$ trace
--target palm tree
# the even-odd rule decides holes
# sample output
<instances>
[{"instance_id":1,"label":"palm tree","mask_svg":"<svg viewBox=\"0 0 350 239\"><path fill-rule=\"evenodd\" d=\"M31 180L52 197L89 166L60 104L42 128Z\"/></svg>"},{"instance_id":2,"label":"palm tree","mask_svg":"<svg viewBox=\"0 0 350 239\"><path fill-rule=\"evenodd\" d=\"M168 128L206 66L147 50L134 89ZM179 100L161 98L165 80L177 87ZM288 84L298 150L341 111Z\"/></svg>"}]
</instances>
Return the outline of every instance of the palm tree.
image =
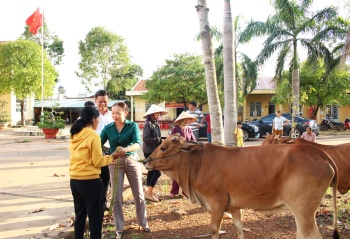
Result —
<instances>
[{"instance_id":1,"label":"palm tree","mask_svg":"<svg viewBox=\"0 0 350 239\"><path fill-rule=\"evenodd\" d=\"M224 5L223 46L223 58L224 80L224 97L225 101L224 116L224 129L225 145L229 146L233 146L235 143L234 133L234 129L237 124L238 109L237 84L235 74L235 62L234 39L234 30L232 22L232 17L230 0L224 0Z\"/></svg>"},{"instance_id":2,"label":"palm tree","mask_svg":"<svg viewBox=\"0 0 350 239\"><path fill-rule=\"evenodd\" d=\"M268 18L266 22L251 21L246 28L242 37L245 41L249 41L253 37L267 35L263 48L257 58L259 65L264 64L274 52L278 51L277 63L275 73L275 78L277 85L282 78L282 74L286 62L289 58L289 66L292 72L292 90L293 94L292 113L292 122L294 122L294 116L299 114L299 97L300 86L299 63L299 46L306 47L310 56L314 48L314 42L312 38L307 38L308 34L315 35L322 25L329 20L336 17L337 13L334 7L328 7L314 13L309 12L313 1L311 0L296 1L290 0L273 0L272 3L275 9L276 13ZM330 28L327 34L331 33Z\"/></svg>"},{"instance_id":3,"label":"palm tree","mask_svg":"<svg viewBox=\"0 0 350 239\"><path fill-rule=\"evenodd\" d=\"M214 59L213 47L212 42L212 37L209 25L208 17L208 13L209 9L207 7L206 0L198 0L198 4L196 7L199 19L200 32L202 45L203 57L204 64L205 68L206 78L206 86L208 98L208 103L210 112L212 131L212 142L214 143L224 144L222 117L222 112L219 99L218 92Z\"/></svg>"},{"instance_id":4,"label":"palm tree","mask_svg":"<svg viewBox=\"0 0 350 239\"><path fill-rule=\"evenodd\" d=\"M221 92L225 92L225 125L225 145L232 145L233 132L236 126L238 115L237 109L239 100L244 100L246 96L255 89L258 72L258 67L257 62L251 59L250 57L239 50L239 45L246 41L240 37L242 33L240 23L242 18L239 16L235 16L233 23L233 28L232 32L234 37L232 41L233 46L233 53L230 54L232 48L227 52L231 55L225 57L226 66L233 67L234 79L231 73L224 73L224 47L222 43L216 48L214 54L215 58L216 74L217 81ZM218 27L214 26L211 29L212 38L216 41L221 42L223 41L223 34ZM226 8L230 5L225 1L224 16L230 16L230 11ZM196 34L196 40L201 40L201 34ZM224 26L226 22L233 22L228 18L224 20ZM232 63L227 63L227 58L232 58ZM229 85L235 83L235 88L233 91L233 86ZM226 92L227 89L232 89L232 92ZM231 112L226 112L227 108L229 108ZM226 76L224 83L224 75ZM233 95L234 99L230 99ZM236 103L228 103L231 101ZM227 79L230 82L226 82ZM236 109L230 109L234 107Z\"/></svg>"}]
</instances>

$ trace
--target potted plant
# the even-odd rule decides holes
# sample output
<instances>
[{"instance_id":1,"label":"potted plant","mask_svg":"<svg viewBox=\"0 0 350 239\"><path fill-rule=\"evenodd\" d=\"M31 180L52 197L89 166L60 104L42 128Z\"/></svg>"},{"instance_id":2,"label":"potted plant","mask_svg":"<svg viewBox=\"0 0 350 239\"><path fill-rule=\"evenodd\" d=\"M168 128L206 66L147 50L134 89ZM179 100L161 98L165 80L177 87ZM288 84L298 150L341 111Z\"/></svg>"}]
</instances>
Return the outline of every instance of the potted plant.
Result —
<instances>
[{"instance_id":1,"label":"potted plant","mask_svg":"<svg viewBox=\"0 0 350 239\"><path fill-rule=\"evenodd\" d=\"M56 138L56 134L58 133L59 129L64 129L66 124L65 125L65 120L60 116L64 113L62 112L55 112L53 109L50 113L50 111L44 111L42 115L40 117L40 122L37 123L37 126L42 130L45 135L46 140L47 139L52 139Z\"/></svg>"},{"instance_id":2,"label":"potted plant","mask_svg":"<svg viewBox=\"0 0 350 239\"><path fill-rule=\"evenodd\" d=\"M6 100L0 100L0 129L6 128L11 120L10 115L5 109L5 104L6 106L7 102Z\"/></svg>"}]
</instances>

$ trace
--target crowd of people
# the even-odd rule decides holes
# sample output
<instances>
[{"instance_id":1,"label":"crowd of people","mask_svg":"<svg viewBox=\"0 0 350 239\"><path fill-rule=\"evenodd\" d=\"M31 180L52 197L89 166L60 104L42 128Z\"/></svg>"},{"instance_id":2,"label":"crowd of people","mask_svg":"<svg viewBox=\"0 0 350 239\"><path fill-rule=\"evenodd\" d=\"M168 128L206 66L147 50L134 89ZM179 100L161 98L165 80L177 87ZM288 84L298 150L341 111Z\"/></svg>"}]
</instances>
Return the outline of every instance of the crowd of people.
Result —
<instances>
[{"instance_id":1,"label":"crowd of people","mask_svg":"<svg viewBox=\"0 0 350 239\"><path fill-rule=\"evenodd\" d=\"M70 131L70 141L69 145L70 159L69 169L70 177L70 185L74 203L75 217L74 227L76 239L83 239L87 218L90 230L90 238L97 239L102 238L102 226L104 211L109 211L109 207L112 207L116 232L116 238L121 238L125 226L122 200L124 177L126 176L129 182L135 202L137 221L141 230L147 233L151 232L147 219L145 200L149 200L153 202L159 202L160 198L154 193L154 188L161 174L157 169L147 172L146 190L143 190L141 165L137 153L142 148L145 158L149 157L157 147L161 144L162 138L158 119L169 112L155 104L150 107L144 116L145 121L142 136L142 140L138 125L126 118L129 113L128 106L123 102L116 102L109 110L108 105L109 99L106 90L100 90L95 93L95 101L86 101L79 117L73 124ZM170 133L177 133L189 140L197 141L199 136L199 128L204 120L203 114L196 107L196 102L190 102L188 112L182 112L174 122L175 126ZM173 197L179 193L179 186L175 180L169 196ZM110 186L112 194L111 206L108 206L107 191ZM197 122L199 117L203 118L201 122Z\"/></svg>"},{"instance_id":2,"label":"crowd of people","mask_svg":"<svg viewBox=\"0 0 350 239\"><path fill-rule=\"evenodd\" d=\"M138 124L127 119L129 112L128 106L123 102L118 102L112 105L111 111L108 107L108 93L104 90L100 90L95 93L95 101L86 101L79 117L72 126L70 132L70 142L69 146L70 158L69 170L70 176L70 186L74 201L74 208L76 216L74 227L76 239L83 239L87 216L90 230L90 239L100 239L102 235L102 224L104 212L112 207L116 232L116 238L121 238L125 227L122 198L124 178L126 176L129 182L135 203L137 221L140 228L147 233L151 232L147 219L145 200L156 202L161 200L155 192L154 188L161 174L158 170L148 171L145 191L143 187L141 166L137 153L142 148L144 157L148 158L161 143L162 137L158 120L168 112L159 106L153 105L148 109L144 116L145 121L143 127L142 140ZM199 129L205 119L208 125L207 132L208 142L211 143L211 136L210 113L205 118L195 102L189 102L189 111L184 111L175 119L173 128L169 134L177 133L187 140L199 141ZM273 133L281 136L284 125L290 123L277 111L273 126ZM243 138L242 123L238 122L234 134L238 147L243 147ZM180 188L177 182L173 181L169 196L173 198L179 194ZM316 135L309 128L301 137L316 142ZM112 194L111 206L108 206L107 191L110 186ZM187 197L183 191L182 196Z\"/></svg>"}]
</instances>

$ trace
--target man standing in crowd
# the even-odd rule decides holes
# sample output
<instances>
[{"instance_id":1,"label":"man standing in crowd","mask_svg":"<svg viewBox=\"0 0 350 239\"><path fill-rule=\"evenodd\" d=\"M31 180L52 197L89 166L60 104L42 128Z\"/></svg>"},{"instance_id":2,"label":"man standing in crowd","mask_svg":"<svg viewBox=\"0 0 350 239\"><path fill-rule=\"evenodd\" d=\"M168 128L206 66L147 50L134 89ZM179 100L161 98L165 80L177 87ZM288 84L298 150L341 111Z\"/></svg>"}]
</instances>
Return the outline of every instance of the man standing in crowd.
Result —
<instances>
[{"instance_id":1,"label":"man standing in crowd","mask_svg":"<svg viewBox=\"0 0 350 239\"><path fill-rule=\"evenodd\" d=\"M103 130L104 126L112 122L113 122L112 113L108 108L108 92L104 90L100 90L95 93L95 102L97 109L99 112L99 123L97 128L95 131L99 136L102 130ZM103 187L103 193L104 209L108 211L107 202L107 190L109 185L110 177L108 166L108 165L106 166L101 167L101 173L100 177L102 181ZM105 155L109 155L109 148L110 146L108 140L103 146L103 154Z\"/></svg>"},{"instance_id":2,"label":"man standing in crowd","mask_svg":"<svg viewBox=\"0 0 350 239\"><path fill-rule=\"evenodd\" d=\"M276 113L276 116L273 121L272 134L279 137L281 139L282 139L283 131L283 126L285 125L289 125L290 123L290 121L284 117L282 115L279 109Z\"/></svg>"},{"instance_id":3,"label":"man standing in crowd","mask_svg":"<svg viewBox=\"0 0 350 239\"><path fill-rule=\"evenodd\" d=\"M195 107L197 107L197 103L194 101L193 101L189 103L189 110L188 110L185 112L199 119L200 118L201 118L201 122L200 123L197 121L190 124L189 126L191 129L195 137L197 142L199 141L199 129L202 124L203 124L204 120L204 116L200 110Z\"/></svg>"}]
</instances>

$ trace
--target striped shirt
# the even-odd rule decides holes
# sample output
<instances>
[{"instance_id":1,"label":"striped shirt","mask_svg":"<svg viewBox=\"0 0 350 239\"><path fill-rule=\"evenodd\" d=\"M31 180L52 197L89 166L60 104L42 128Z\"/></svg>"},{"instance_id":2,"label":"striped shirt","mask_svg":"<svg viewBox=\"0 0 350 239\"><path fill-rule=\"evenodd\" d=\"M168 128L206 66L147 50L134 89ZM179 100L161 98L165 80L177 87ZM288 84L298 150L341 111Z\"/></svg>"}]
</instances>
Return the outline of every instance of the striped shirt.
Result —
<instances>
[{"instance_id":1,"label":"striped shirt","mask_svg":"<svg viewBox=\"0 0 350 239\"><path fill-rule=\"evenodd\" d=\"M187 113L197 118L198 118L198 120L197 121L192 123L187 126L190 127L192 131L196 131L200 129L196 127L200 124L199 120L199 118L205 117L204 116L200 110L196 109L194 111L188 110L185 112Z\"/></svg>"}]
</instances>

